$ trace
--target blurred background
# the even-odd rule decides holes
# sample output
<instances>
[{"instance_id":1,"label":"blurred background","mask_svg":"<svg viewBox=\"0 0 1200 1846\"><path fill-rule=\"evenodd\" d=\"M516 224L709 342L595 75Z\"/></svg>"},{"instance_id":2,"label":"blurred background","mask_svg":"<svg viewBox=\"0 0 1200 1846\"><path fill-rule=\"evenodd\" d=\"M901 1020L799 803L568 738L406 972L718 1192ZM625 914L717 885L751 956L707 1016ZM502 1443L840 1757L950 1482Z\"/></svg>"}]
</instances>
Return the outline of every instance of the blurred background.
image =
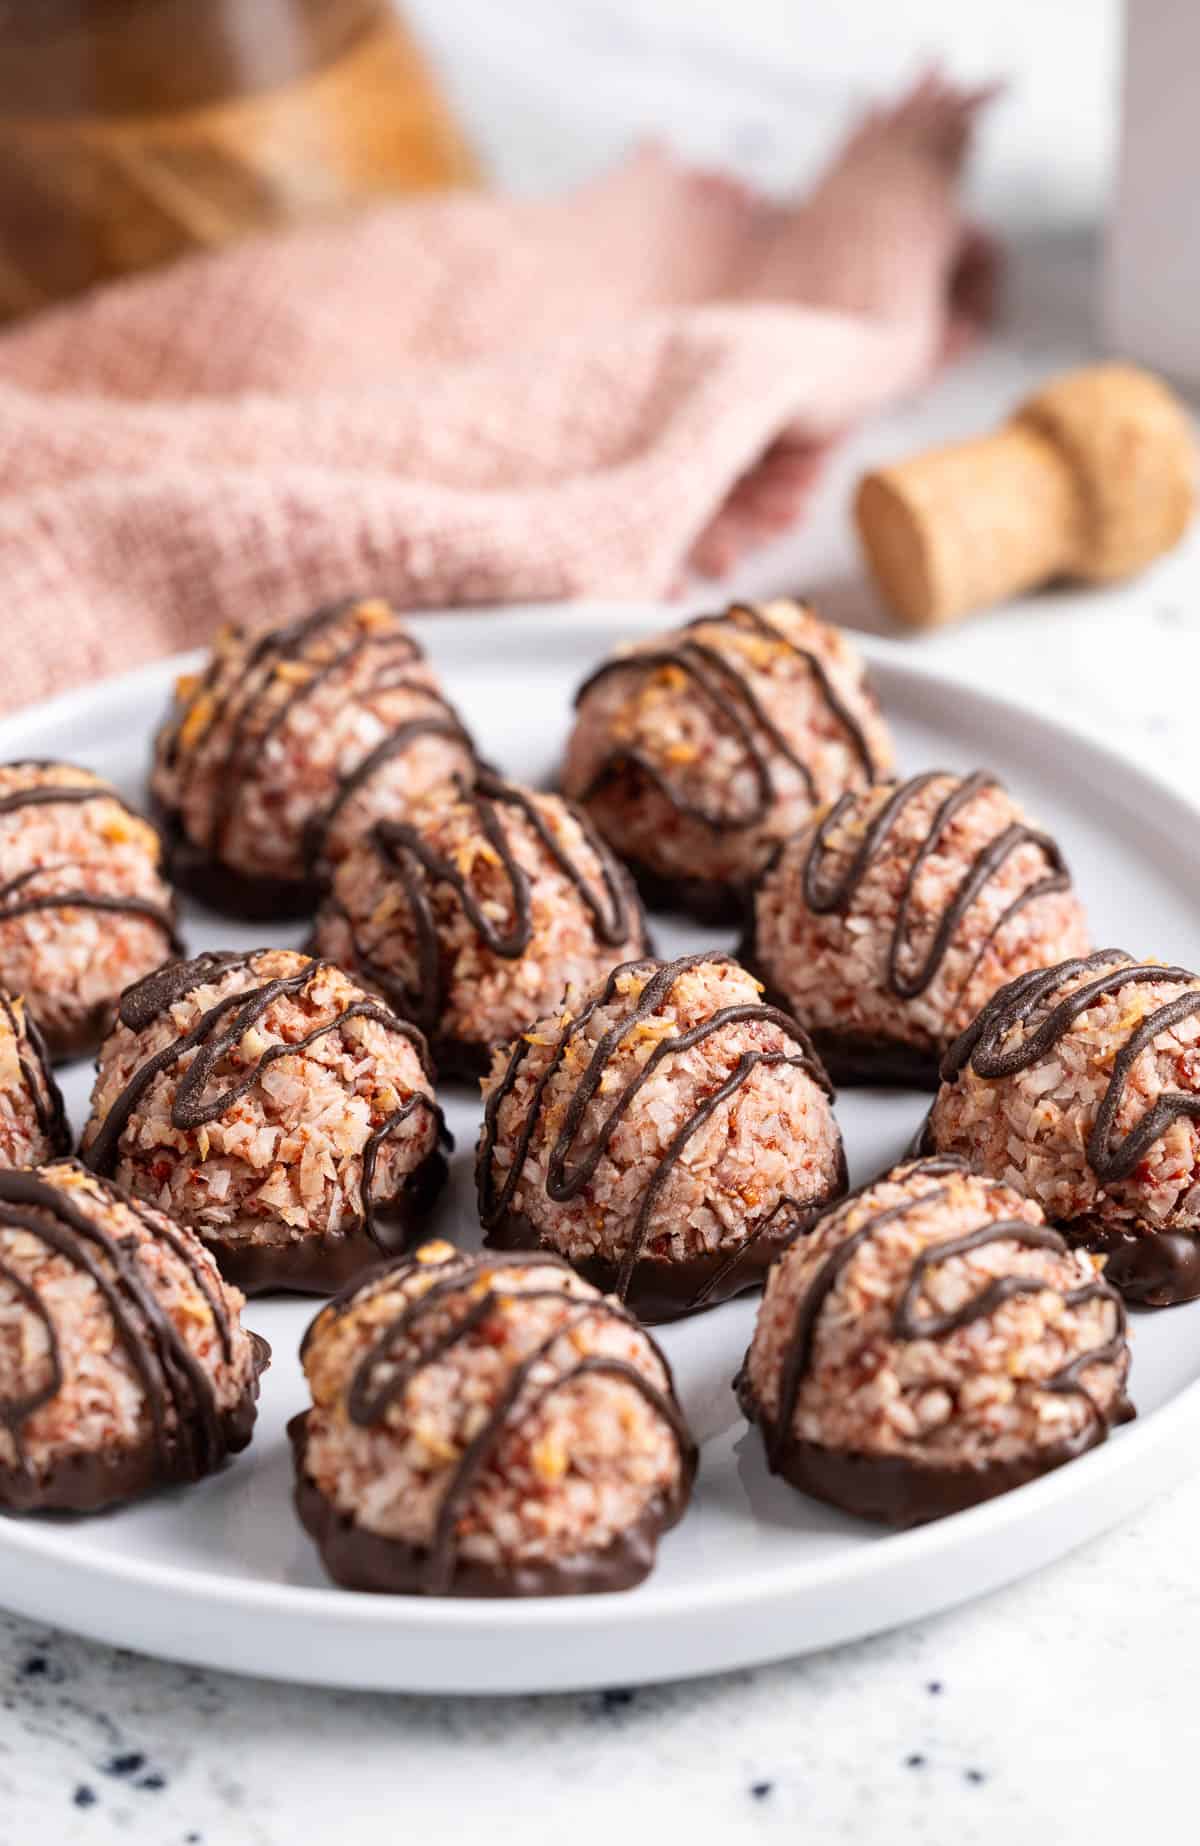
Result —
<instances>
[{"instance_id":1,"label":"blurred background","mask_svg":"<svg viewBox=\"0 0 1200 1846\"><path fill-rule=\"evenodd\" d=\"M586 177L646 132L665 133L680 150L701 161L728 164L760 183L783 188L805 177L854 103L892 89L931 55L962 78L1005 77L1011 88L988 117L971 187L973 200L1001 225L1077 227L1095 222L1116 149L1120 7L1116 0L975 0L960 6L941 0L737 0L509 0L409 0L406 15L428 47L491 180L529 192Z\"/></svg>"}]
</instances>

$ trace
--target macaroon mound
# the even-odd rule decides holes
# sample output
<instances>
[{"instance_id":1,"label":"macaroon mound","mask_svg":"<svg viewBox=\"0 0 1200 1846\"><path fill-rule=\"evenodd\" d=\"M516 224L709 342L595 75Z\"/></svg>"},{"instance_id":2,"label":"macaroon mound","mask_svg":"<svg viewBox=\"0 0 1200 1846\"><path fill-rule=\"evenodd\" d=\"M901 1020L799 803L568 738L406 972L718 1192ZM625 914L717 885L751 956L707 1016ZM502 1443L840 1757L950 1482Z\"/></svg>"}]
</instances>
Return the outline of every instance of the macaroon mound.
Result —
<instances>
[{"instance_id":1,"label":"macaroon mound","mask_svg":"<svg viewBox=\"0 0 1200 1846\"><path fill-rule=\"evenodd\" d=\"M584 814L555 796L539 794L483 773L475 786L440 792L413 810L408 822L380 821L343 859L317 922L315 946L423 1028L439 1072L478 1078L489 1068L492 1050L558 1003L569 985L587 986L648 947L643 914L631 882Z\"/></svg>"},{"instance_id":2,"label":"macaroon mound","mask_svg":"<svg viewBox=\"0 0 1200 1846\"><path fill-rule=\"evenodd\" d=\"M191 1233L68 1160L33 1171L0 1171L0 1506L10 1511L95 1511L162 1486L196 1481L248 1444L255 1421L259 1376L270 1356L265 1345L241 1326L241 1293L223 1283L211 1256Z\"/></svg>"},{"instance_id":3,"label":"macaroon mound","mask_svg":"<svg viewBox=\"0 0 1200 1846\"><path fill-rule=\"evenodd\" d=\"M441 782L473 773L474 755L469 738L407 626L385 601L369 599L332 604L293 624L255 635L233 626L219 632L207 671L178 682L174 709L157 737L151 787L170 836L173 876L206 903L230 914L259 919L311 914L326 871L378 817L403 815L410 803Z\"/></svg>"},{"instance_id":4,"label":"macaroon mound","mask_svg":"<svg viewBox=\"0 0 1200 1846\"><path fill-rule=\"evenodd\" d=\"M964 778L939 771L848 793L780 850L755 891L746 954L748 962L808 1030L836 1083L904 1082L936 1090L941 1056L992 993L1016 975L1089 952L1087 921L1056 842L1032 826L995 777L980 771Z\"/></svg>"},{"instance_id":5,"label":"macaroon mound","mask_svg":"<svg viewBox=\"0 0 1200 1846\"><path fill-rule=\"evenodd\" d=\"M621 650L583 682L563 773L564 791L586 807L603 835L634 871L650 905L684 910L712 923L739 919L746 890L779 842L803 826L815 808L888 772L893 750L859 657L844 636L798 603L782 599L759 606L739 605Z\"/></svg>"},{"instance_id":6,"label":"macaroon mound","mask_svg":"<svg viewBox=\"0 0 1200 1846\"><path fill-rule=\"evenodd\" d=\"M681 1518L690 1494L697 1457L662 1352L630 1316L552 1257L470 1256L437 1242L365 1279L319 1313L301 1349L314 1406L290 1425L296 1460L298 1512L333 1579L348 1588L409 1594L484 1596L558 1595L629 1588L653 1567L659 1536Z\"/></svg>"},{"instance_id":7,"label":"macaroon mound","mask_svg":"<svg viewBox=\"0 0 1200 1846\"><path fill-rule=\"evenodd\" d=\"M1135 960L1122 951L1110 949L1016 978L995 994L945 1056L942 1083L924 1133L928 1149L960 1153L978 1168L1021 1186L1072 1242L1107 1257L1106 1274L1129 1300L1150 1307L1166 1307L1200 1295L1200 977L1184 968Z\"/></svg>"},{"instance_id":8,"label":"macaroon mound","mask_svg":"<svg viewBox=\"0 0 1200 1846\"><path fill-rule=\"evenodd\" d=\"M496 1057L484 1085L485 1118L476 1158L480 1213L490 1247L555 1250L598 1286L624 1300L646 1322L662 1322L704 1309L758 1284L771 1260L846 1188L845 1158L827 1080L802 1030L789 1015L762 1003L760 985L730 957L695 954L667 964L650 960L625 964L588 993L569 997L562 1014L538 1021Z\"/></svg>"},{"instance_id":9,"label":"macaroon mound","mask_svg":"<svg viewBox=\"0 0 1200 1846\"><path fill-rule=\"evenodd\" d=\"M162 874L162 843L154 828L124 802L115 789L88 770L60 762L14 762L0 766L0 988L20 995L55 1059L85 1055L93 1049L110 1025L120 991L179 951L173 895Z\"/></svg>"},{"instance_id":10,"label":"macaroon mound","mask_svg":"<svg viewBox=\"0 0 1200 1846\"><path fill-rule=\"evenodd\" d=\"M747 1417L761 1426L770 1468L798 1488L856 1515L906 1527L951 1513L1030 1481L1102 1442L1113 1426L1133 1415L1124 1391L1130 1360L1122 1298L1102 1276L1100 1260L1070 1249L1032 1201L997 1179L977 1175L952 1156L902 1165L836 1207L772 1270L737 1390Z\"/></svg>"},{"instance_id":11,"label":"macaroon mound","mask_svg":"<svg viewBox=\"0 0 1200 1846\"><path fill-rule=\"evenodd\" d=\"M45 1043L35 1024L28 1018L23 1000L0 992L0 1169L38 1166L70 1152L71 1138L62 1096L51 1070Z\"/></svg>"},{"instance_id":12,"label":"macaroon mound","mask_svg":"<svg viewBox=\"0 0 1200 1846\"><path fill-rule=\"evenodd\" d=\"M102 1048L81 1155L88 1165L192 1228L215 1254L223 1274L250 1293L276 1288L328 1293L416 1235L447 1174L439 1144L446 1139L421 1035L329 964L289 950L210 954L166 968L123 995L117 1025Z\"/></svg>"}]
</instances>

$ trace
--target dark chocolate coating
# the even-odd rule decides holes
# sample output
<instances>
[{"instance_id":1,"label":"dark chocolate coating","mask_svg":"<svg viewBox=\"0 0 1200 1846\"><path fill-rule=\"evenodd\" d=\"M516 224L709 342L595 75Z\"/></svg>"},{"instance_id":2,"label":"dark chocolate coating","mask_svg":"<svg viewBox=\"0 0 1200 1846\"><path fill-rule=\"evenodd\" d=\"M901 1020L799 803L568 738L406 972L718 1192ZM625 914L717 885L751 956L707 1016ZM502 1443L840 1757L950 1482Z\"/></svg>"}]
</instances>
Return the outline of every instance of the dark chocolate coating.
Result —
<instances>
[{"instance_id":1,"label":"dark chocolate coating","mask_svg":"<svg viewBox=\"0 0 1200 1846\"><path fill-rule=\"evenodd\" d=\"M836 1451L792 1436L779 1449L773 1471L795 1488L857 1517L907 1529L956 1513L1028 1483L1103 1442L1108 1431L1100 1425L1089 1421L1071 1438L1043 1446L1019 1458L958 1467L923 1464L907 1457ZM739 1401L749 1421L762 1420L744 1379L739 1386Z\"/></svg>"},{"instance_id":2,"label":"dark chocolate coating","mask_svg":"<svg viewBox=\"0 0 1200 1846\"><path fill-rule=\"evenodd\" d=\"M135 1450L74 1458L39 1478L27 1455L23 1430L34 1413L58 1394L64 1379L58 1328L45 1301L0 1256L0 1276L41 1321L47 1337L50 1361L48 1383L25 1399L0 1401L0 1419L16 1449L17 1463L0 1472L0 1504L21 1510L52 1508L88 1511L156 1485L197 1480L219 1466L229 1452L248 1443L255 1415L259 1373L270 1356L264 1342L255 1344L256 1376L242 1401L229 1412L218 1409L211 1378L172 1322L137 1260L137 1247L113 1235L78 1202L78 1195L38 1171L0 1171L0 1226L32 1235L89 1277L103 1299L143 1392L152 1430ZM232 1357L232 1327L228 1310L189 1247L189 1239L170 1226L150 1219L140 1201L114 1187L113 1191L184 1264L208 1306L225 1361Z\"/></svg>"},{"instance_id":3,"label":"dark chocolate coating","mask_svg":"<svg viewBox=\"0 0 1200 1846\"><path fill-rule=\"evenodd\" d=\"M680 1259L640 1258L631 1272L622 1299L643 1325L664 1325L714 1307L761 1286L770 1266L794 1239L810 1229L829 1202L819 1200L803 1211L789 1199L755 1230L745 1243L733 1250ZM486 1243L490 1250L542 1252L539 1231L525 1213L510 1212L488 1229ZM572 1268L605 1294L620 1294L623 1270L617 1261L593 1257L573 1259ZM782 1229L771 1235L773 1219L782 1220Z\"/></svg>"},{"instance_id":4,"label":"dark chocolate coating","mask_svg":"<svg viewBox=\"0 0 1200 1846\"><path fill-rule=\"evenodd\" d=\"M1112 1337L1072 1360L1038 1385L1039 1390L1076 1396L1090 1411L1079 1435L1008 1461L962 1466L924 1463L914 1458L831 1450L795 1436L794 1419L800 1392L812 1364L822 1309L857 1251L884 1228L949 1195L947 1186L936 1186L875 1212L831 1249L797 1304L794 1323L784 1348L777 1406L771 1414L758 1405L746 1360L734 1386L746 1417L761 1424L769 1468L798 1486L856 1514L908 1526L960 1509L1031 1479L1105 1439L1111 1426L1134 1414L1122 1390L1110 1407L1099 1406L1082 1380L1093 1364L1120 1364L1127 1353L1125 1308L1117 1289L1097 1276L1060 1296L1069 1309L1093 1300L1108 1300L1115 1310ZM1060 1292L1039 1277L1016 1273L995 1278L953 1312L921 1316L919 1309L925 1275L936 1263L991 1243L1007 1241L1066 1253L1068 1245L1056 1229L1021 1219L995 1219L925 1247L912 1262L909 1280L892 1316L891 1337L899 1342L937 1339L993 1312L1004 1302L1022 1294ZM970 1171L956 1155L920 1159L903 1174L938 1180ZM984 1188L999 1188L1003 1182L975 1175Z\"/></svg>"},{"instance_id":5,"label":"dark chocolate coating","mask_svg":"<svg viewBox=\"0 0 1200 1846\"><path fill-rule=\"evenodd\" d=\"M1185 1303L1200 1297L1200 1235L1185 1232L1153 1229L1141 1221L1133 1229L1106 1223L1092 1216L1064 1221L1059 1227L1069 1244L1106 1257L1104 1277L1116 1287L1128 1303L1146 1308L1161 1308Z\"/></svg>"},{"instance_id":6,"label":"dark chocolate coating","mask_svg":"<svg viewBox=\"0 0 1200 1846\"><path fill-rule=\"evenodd\" d=\"M965 992L978 963L1006 925L1028 905L1044 896L1071 889L1070 872L1055 841L1023 822L1012 822L983 845L968 864L944 908L932 919L911 920L918 877L957 815L979 795L1003 786L996 777L980 770L956 782L938 806L907 871L901 890L885 964L885 990L901 1002L917 997L932 985L970 908L1015 852L1031 843L1042 850L1049 869L1027 887L1000 913L962 983ZM814 830L801 873L805 904L814 915L848 914L861 885L887 850L891 832L909 804L949 771L934 770L899 783L869 824L859 847L839 876L829 881L824 875L829 839L860 798L857 790L842 795ZM931 1048L907 1038L813 1030L812 1036L837 1084L894 1084L936 1090L939 1063L946 1044ZM752 901L746 941L747 964L764 968L768 986L774 977L758 952L755 927L756 901ZM914 960L913 937L930 928L925 957ZM757 889L779 861L778 850L759 879Z\"/></svg>"},{"instance_id":7,"label":"dark chocolate coating","mask_svg":"<svg viewBox=\"0 0 1200 1846\"><path fill-rule=\"evenodd\" d=\"M899 1087L934 1092L938 1088L940 1051L897 1038L883 1038L863 1033L808 1030L809 1038L834 1087ZM768 971L757 961L752 926L747 926L737 952L740 961L762 985L764 1000L786 1012L791 1010L787 996L773 984Z\"/></svg>"},{"instance_id":8,"label":"dark chocolate coating","mask_svg":"<svg viewBox=\"0 0 1200 1846\"><path fill-rule=\"evenodd\" d=\"M524 1562L503 1568L468 1559L456 1563L452 1578L437 1594L468 1598L503 1598L621 1592L634 1587L648 1576L654 1566L659 1538L680 1520L686 1504L685 1495L678 1502L652 1501L640 1518L602 1550L586 1551L552 1561ZM431 1564L431 1551L369 1531L332 1506L304 1471L307 1417L301 1413L287 1424L296 1470L294 1502L299 1520L317 1546L325 1569L338 1586L369 1593L414 1595L425 1593Z\"/></svg>"},{"instance_id":9,"label":"dark chocolate coating","mask_svg":"<svg viewBox=\"0 0 1200 1846\"><path fill-rule=\"evenodd\" d=\"M1136 962L1120 950L1108 949L1019 977L998 990L946 1054L941 1067L942 1081L952 1085L966 1067L985 1080L1000 1080L1030 1068L1057 1045L1094 1001L1130 986L1164 982L1189 984L1192 990L1155 1009L1135 1027L1116 1056L1086 1144L1087 1165L1103 1187L1130 1177L1157 1141L1179 1119L1200 1120L1200 1092L1165 1092L1128 1132L1117 1138L1116 1121L1136 1059L1162 1032L1200 1012L1200 981L1186 968ZM1181 1304L1200 1295L1200 1230L1193 1221L1153 1224L1138 1218L1110 1221L1092 1214L1059 1225L1070 1242L1108 1256L1106 1274L1129 1301L1148 1308ZM1012 1035L1069 980L1093 972L1095 976L1049 1007L1037 1028L1013 1039ZM935 1131L932 1115L923 1126L922 1145L933 1146Z\"/></svg>"},{"instance_id":10,"label":"dark chocolate coating","mask_svg":"<svg viewBox=\"0 0 1200 1846\"><path fill-rule=\"evenodd\" d=\"M172 1126L187 1133L217 1119L258 1082L264 1069L279 1057L292 1055L354 1018L370 1018L406 1039L414 1048L427 1077L432 1069L420 1030L372 1000L356 1001L297 1041L273 1044L239 1080L205 1100L206 1086L228 1052L280 995L301 993L323 963L309 961L296 972L235 991L207 1010L191 1030L139 1065L113 1104L81 1158L97 1173L112 1174L121 1158L121 1141L141 1099L155 1079L193 1049L197 1053L177 1084L171 1111ZM372 1186L381 1146L411 1113L422 1108L436 1121L439 1145L451 1145L440 1108L422 1092L416 1090L372 1133L363 1152L361 1216L332 1236L307 1235L284 1243L228 1240L197 1226L197 1233L213 1251L226 1277L251 1293L274 1287L314 1292L345 1279L356 1251L366 1262L392 1247L381 1226L388 1219L413 1236L446 1176L446 1161L433 1154L411 1173L397 1200L376 1199ZM208 953L168 965L127 989L120 1002L120 1020L130 1031L141 1032L179 999L231 970L244 968L255 981L254 962L267 951Z\"/></svg>"},{"instance_id":11,"label":"dark chocolate coating","mask_svg":"<svg viewBox=\"0 0 1200 1846\"><path fill-rule=\"evenodd\" d=\"M723 1267L731 1253L722 1251L717 1276L696 1273L696 1287L687 1299L673 1292L653 1269L665 1269L646 1248L655 1203L692 1136L722 1104L738 1093L761 1063L786 1065L802 1071L828 1096L832 1095L828 1080L805 1034L791 1016L765 1004L747 1003L722 1008L686 1032L663 1039L617 1097L586 1153L571 1167L571 1157L589 1105L598 1092L609 1059L636 1021L654 1014L682 973L707 962L732 962L734 958L700 952L665 964L631 962L618 967L583 1009L561 1029L553 1058L539 1079L504 1182L497 1188L495 1173L499 1110L512 1089L530 1048L523 1037L513 1042L504 1076L488 1098L475 1166L481 1219L489 1245L524 1234L524 1221L512 1211L512 1201L534 1138L549 1082L565 1060L571 1044L596 1012L613 1003L619 977L630 968L651 969L638 1001L598 1042L572 1094L547 1165L546 1192L556 1203L575 1199L590 1182L621 1120L634 1105L644 1083L664 1060L706 1040L727 1026L755 1019L775 1025L797 1045L796 1053L755 1051L744 1053L728 1078L704 1098L678 1130L648 1182L637 1217L615 1270L611 1292L631 1301L634 1277L649 1259L654 1268L644 1271L647 1305L670 1306L669 1319L707 1308L726 1295ZM846 1190L844 1150L833 1186L819 1198L780 1201L795 1214L792 1236L811 1223L817 1213ZM753 1286L754 1259L747 1256L740 1287ZM597 1267L608 1276L608 1263Z\"/></svg>"},{"instance_id":12,"label":"dark chocolate coating","mask_svg":"<svg viewBox=\"0 0 1200 1846\"><path fill-rule=\"evenodd\" d=\"M414 638L403 627L359 631L330 659L293 687L261 730L254 725L259 702L281 664L304 662L306 648L362 599L350 598L320 608L299 621L263 634L249 651L240 683L225 690L205 730L231 719L229 742L218 778L218 799L205 840L191 841L182 822L182 802L162 810L168 839L173 879L208 906L252 921L281 920L311 913L324 882L324 851L329 832L346 802L388 761L424 735L437 734L460 742L472 757L474 749L460 720L439 692L404 673L424 657ZM296 877L267 877L241 871L225 863L225 846L241 787L261 750L282 728L296 708L336 674L372 648L380 654L380 667L367 692L409 688L430 700L430 714L402 722L338 780L332 797L307 819ZM222 663L216 654L191 699L162 727L161 746L164 763L174 770L185 760L179 737L198 700L214 697Z\"/></svg>"},{"instance_id":13,"label":"dark chocolate coating","mask_svg":"<svg viewBox=\"0 0 1200 1846\"><path fill-rule=\"evenodd\" d=\"M164 838L172 883L209 910L246 922L293 922L311 915L320 899L321 887L316 879L286 879L246 875L212 858L206 850L195 845L182 830L178 815L158 801L152 801L151 808Z\"/></svg>"},{"instance_id":14,"label":"dark chocolate coating","mask_svg":"<svg viewBox=\"0 0 1200 1846\"><path fill-rule=\"evenodd\" d=\"M52 1157L66 1155L71 1151L72 1138L61 1091L53 1075L46 1043L34 1019L26 1012L24 1021L25 1033L22 1039L20 1023L10 998L0 990L0 1009L12 1032L17 1050L18 1066L24 1087L32 1103L38 1128L47 1142Z\"/></svg>"},{"instance_id":15,"label":"dark chocolate coating","mask_svg":"<svg viewBox=\"0 0 1200 1846\"><path fill-rule=\"evenodd\" d=\"M483 948L501 960L519 962L535 941L530 883L511 846L501 816L509 809L526 824L572 888L590 919L595 943L616 949L637 935L645 946L645 923L628 877L583 810L569 805L599 866L600 882L595 886L578 860L561 844L530 794L481 767L474 786L457 785L454 798L473 807L479 834L489 844L509 889L509 920L499 924L485 912L456 861L432 849L417 826L395 821L378 822L367 837L380 867L402 890L415 938L416 984L411 986L377 958L357 933L352 919L333 896L327 902L346 921L354 947L348 972L378 990L401 1017L413 1020L440 1050L433 1053L440 1073L480 1076L489 1068L492 1045L441 1036L439 1028L447 1005L447 968L430 891L439 886L449 888Z\"/></svg>"},{"instance_id":16,"label":"dark chocolate coating","mask_svg":"<svg viewBox=\"0 0 1200 1846\"><path fill-rule=\"evenodd\" d=\"M594 687L615 674L646 675L670 666L686 675L696 696L708 704L721 728L736 736L755 783L755 796L741 813L727 813L690 800L672 786L660 766L639 751L615 744L605 755L578 799L585 804L617 785L625 800L635 800L649 788L667 800L677 813L721 836L748 831L763 824L776 795L771 769L772 757L780 757L798 771L813 801L818 795L810 768L762 706L749 676L718 650L691 632L718 624L747 629L785 647L806 663L832 717L846 734L868 784L877 779L878 767L863 727L840 696L818 654L795 643L758 608L734 604L721 615L700 615L651 651L615 656L596 669L579 688L574 699L577 709ZM665 875L640 865L634 873L650 907L684 910L707 922L719 924L735 920L741 900L740 888L722 881Z\"/></svg>"},{"instance_id":17,"label":"dark chocolate coating","mask_svg":"<svg viewBox=\"0 0 1200 1846\"><path fill-rule=\"evenodd\" d=\"M817 1030L809 1033L815 1048L836 1087L898 1087L933 1092L938 1088L939 1052L899 1039L887 1039L860 1033L843 1033Z\"/></svg>"},{"instance_id":18,"label":"dark chocolate coating","mask_svg":"<svg viewBox=\"0 0 1200 1846\"><path fill-rule=\"evenodd\" d=\"M717 928L737 925L744 916L747 894L742 885L699 877L664 876L637 858L624 856L624 864L632 877L644 903L649 910L671 914L683 914L706 926Z\"/></svg>"},{"instance_id":19,"label":"dark chocolate coating","mask_svg":"<svg viewBox=\"0 0 1200 1846\"><path fill-rule=\"evenodd\" d=\"M421 1547L375 1535L330 1506L305 1471L307 1414L289 1423L297 1474L296 1507L302 1522L317 1542L330 1575L345 1587L396 1593L483 1596L579 1593L632 1587L652 1568L658 1536L682 1516L696 1471L697 1452L676 1397L669 1364L656 1347L667 1383L661 1391L628 1361L593 1353L578 1358L537 1390L522 1414L527 1416L557 1390L591 1373L620 1379L634 1389L671 1431L679 1459L679 1480L672 1494L655 1496L634 1525L602 1551L584 1551L569 1558L502 1569L474 1564L459 1557L455 1531L474 1485L512 1425L515 1409L533 1372L577 1326L597 1316L637 1324L616 1302L601 1298L578 1300L552 1289L514 1293L510 1300L562 1299L575 1310L514 1367L495 1404L458 1459L438 1509L431 1543ZM430 1274L430 1287L407 1303L380 1332L352 1375L345 1398L349 1420L362 1428L375 1425L402 1396L413 1378L486 1321L501 1299L490 1284L481 1294L471 1286L479 1275L535 1263L566 1272L570 1266L556 1256L457 1254ZM402 1260L383 1265L343 1290L311 1324L300 1347L302 1359L324 1314L343 1315L361 1298L413 1266ZM414 1360L394 1357L406 1337L420 1334L422 1319L459 1295L465 1306L449 1330L430 1339Z\"/></svg>"},{"instance_id":20,"label":"dark chocolate coating","mask_svg":"<svg viewBox=\"0 0 1200 1846\"><path fill-rule=\"evenodd\" d=\"M36 1477L22 1470L0 1466L0 1508L15 1514L53 1512L88 1514L104 1510L185 1480L184 1476L163 1477L156 1444L150 1441L131 1449L71 1454L60 1459L46 1475ZM241 1398L230 1410L219 1413L222 1445L226 1457L241 1452L249 1445L256 1420L260 1378L270 1361L270 1349L266 1342L251 1334L256 1349L254 1377Z\"/></svg>"},{"instance_id":21,"label":"dark chocolate coating","mask_svg":"<svg viewBox=\"0 0 1200 1846\"><path fill-rule=\"evenodd\" d=\"M435 1149L408 1176L395 1200L375 1202L370 1233L362 1224L342 1233L307 1234L287 1242L270 1242L244 1238L230 1241L204 1228L196 1231L215 1258L223 1276L249 1296L285 1291L309 1295L331 1295L361 1277L384 1257L410 1250L422 1235L430 1213L448 1178L448 1164L440 1149Z\"/></svg>"}]
</instances>

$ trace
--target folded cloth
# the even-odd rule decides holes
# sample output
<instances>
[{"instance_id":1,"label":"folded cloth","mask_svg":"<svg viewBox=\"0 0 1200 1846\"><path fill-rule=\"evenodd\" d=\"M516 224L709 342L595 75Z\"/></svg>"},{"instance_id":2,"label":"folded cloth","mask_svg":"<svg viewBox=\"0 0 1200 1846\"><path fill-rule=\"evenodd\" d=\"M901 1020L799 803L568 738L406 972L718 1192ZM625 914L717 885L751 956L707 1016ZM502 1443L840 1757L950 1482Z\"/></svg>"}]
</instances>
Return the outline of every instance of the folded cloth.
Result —
<instances>
[{"instance_id":1,"label":"folded cloth","mask_svg":"<svg viewBox=\"0 0 1200 1846\"><path fill-rule=\"evenodd\" d=\"M990 245L963 225L956 193L971 126L985 91L963 92L930 73L894 106L865 118L807 199L771 204L729 180L685 170L655 147L565 201L532 203L469 195L401 203L183 262L52 311L0 336L0 573L8 608L2 706L205 639L219 621L276 622L338 595L376 589L407 606L666 593L686 566L714 573L799 512L823 444L917 383L984 318L992 267Z\"/></svg>"}]
</instances>

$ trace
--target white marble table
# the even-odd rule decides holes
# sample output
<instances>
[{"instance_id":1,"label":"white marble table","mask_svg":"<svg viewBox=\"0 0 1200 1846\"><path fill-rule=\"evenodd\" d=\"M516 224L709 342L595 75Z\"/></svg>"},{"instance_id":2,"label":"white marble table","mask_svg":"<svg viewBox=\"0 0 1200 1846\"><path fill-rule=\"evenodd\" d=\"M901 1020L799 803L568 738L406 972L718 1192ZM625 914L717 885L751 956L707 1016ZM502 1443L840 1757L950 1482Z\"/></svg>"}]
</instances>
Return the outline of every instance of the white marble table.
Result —
<instances>
[{"instance_id":1,"label":"white marble table","mask_svg":"<svg viewBox=\"0 0 1200 1846\"><path fill-rule=\"evenodd\" d=\"M505 1837L582 1845L614 1837L786 1841L1075 1842L1190 1838L1197 1712L1191 1652L1200 1644L1200 1594L1193 1560L1200 1510L1200 1477L1046 1573L952 1614L836 1653L698 1684L599 1696L476 1702L323 1694L160 1665L0 1617L0 1846L124 1840L148 1846L270 1846L337 1839L350 1846ZM732 160L773 184L802 172L854 89L894 76L930 47L946 47L957 69L1010 72L1015 88L989 131L974 189L980 208L1009 231L1015 255L1009 306L997 339L927 396L847 446L828 475L811 523L741 574L739 592L808 588L841 618L870 625L876 615L856 576L845 512L847 485L864 462L973 427L1040 374L1088 354L1097 222L1110 148L1115 12L1099 0L915 0L838 5L832 0L507 0L426 0L409 7L444 57L479 142L506 183L533 189L577 177L652 125L700 157ZM1089 726L1200 795L1200 544L1193 543L1132 590L1048 598L916 644L967 677L1023 696Z\"/></svg>"}]
</instances>

